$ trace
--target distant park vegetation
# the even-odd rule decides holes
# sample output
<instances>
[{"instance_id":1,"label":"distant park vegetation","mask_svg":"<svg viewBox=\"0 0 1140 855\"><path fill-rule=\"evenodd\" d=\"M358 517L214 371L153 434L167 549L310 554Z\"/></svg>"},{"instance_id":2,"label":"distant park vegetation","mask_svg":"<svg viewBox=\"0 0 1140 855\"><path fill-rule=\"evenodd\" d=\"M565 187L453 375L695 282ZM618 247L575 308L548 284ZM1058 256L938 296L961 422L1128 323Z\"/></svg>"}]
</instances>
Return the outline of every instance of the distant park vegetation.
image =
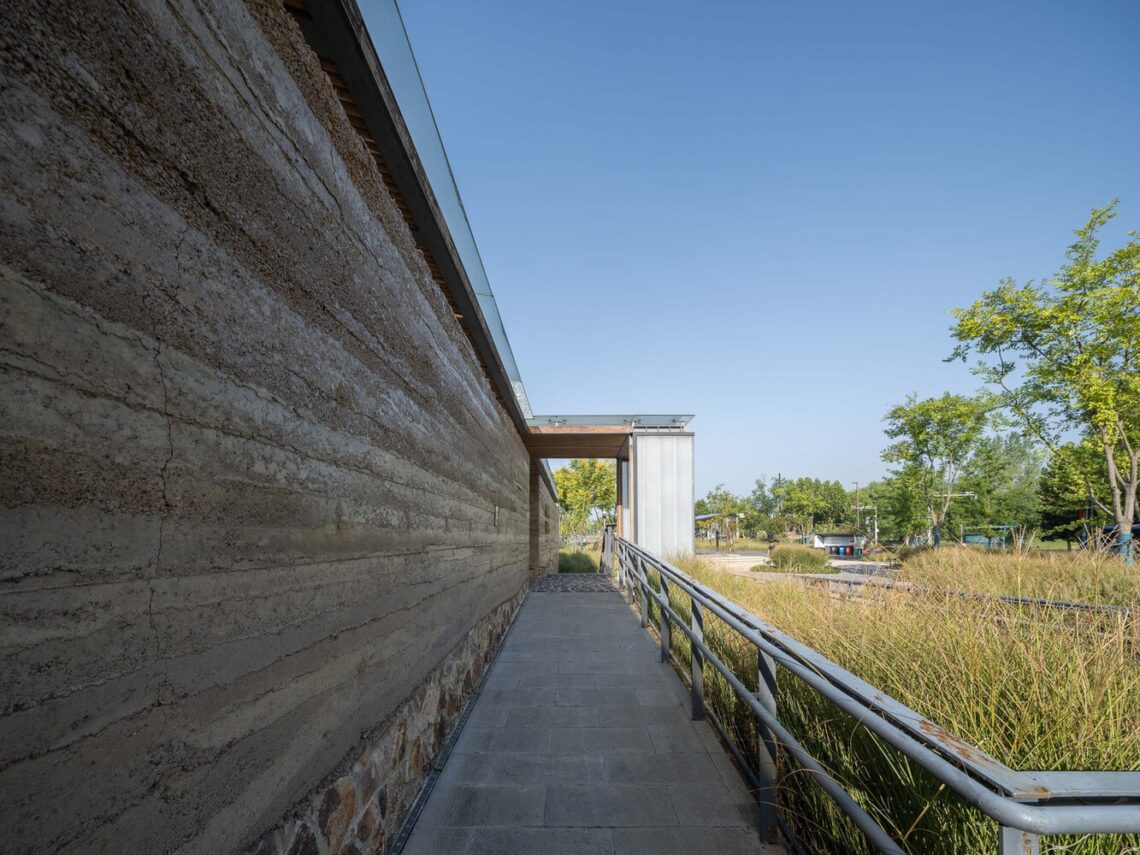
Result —
<instances>
[{"instance_id":1,"label":"distant park vegetation","mask_svg":"<svg viewBox=\"0 0 1140 855\"><path fill-rule=\"evenodd\" d=\"M967 307L953 310L952 349L946 359L970 362L983 387L975 394L909 395L884 415L888 476L862 486L809 477L760 477L749 495L736 495L720 484L696 503L697 516L712 515L701 524L737 550L738 539L785 540L817 531L853 530L873 541L898 544L968 542L994 547L1110 545L1125 553L1140 511L1140 288L1140 232L1131 232L1121 247L1102 253L1098 234L1117 215L1115 202L1094 210L1076 234L1057 273L1044 281L1019 284L1008 278Z\"/></svg>"}]
</instances>

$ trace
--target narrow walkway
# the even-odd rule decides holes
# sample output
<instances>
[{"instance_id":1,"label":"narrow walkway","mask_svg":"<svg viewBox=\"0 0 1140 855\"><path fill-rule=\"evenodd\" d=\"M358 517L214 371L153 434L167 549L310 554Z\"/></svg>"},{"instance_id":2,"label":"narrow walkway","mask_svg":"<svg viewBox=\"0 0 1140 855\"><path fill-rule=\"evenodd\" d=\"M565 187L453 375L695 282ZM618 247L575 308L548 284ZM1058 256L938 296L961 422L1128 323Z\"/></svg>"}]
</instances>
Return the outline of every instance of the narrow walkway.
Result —
<instances>
[{"instance_id":1,"label":"narrow walkway","mask_svg":"<svg viewBox=\"0 0 1140 855\"><path fill-rule=\"evenodd\" d=\"M581 584L544 581L529 595L406 846L403 855L492 855L590 855L783 853L782 847L761 845L755 832L756 810L743 781L707 723L690 722L687 691L670 667L659 663L659 649L621 597L611 589L583 594Z\"/></svg>"}]
</instances>

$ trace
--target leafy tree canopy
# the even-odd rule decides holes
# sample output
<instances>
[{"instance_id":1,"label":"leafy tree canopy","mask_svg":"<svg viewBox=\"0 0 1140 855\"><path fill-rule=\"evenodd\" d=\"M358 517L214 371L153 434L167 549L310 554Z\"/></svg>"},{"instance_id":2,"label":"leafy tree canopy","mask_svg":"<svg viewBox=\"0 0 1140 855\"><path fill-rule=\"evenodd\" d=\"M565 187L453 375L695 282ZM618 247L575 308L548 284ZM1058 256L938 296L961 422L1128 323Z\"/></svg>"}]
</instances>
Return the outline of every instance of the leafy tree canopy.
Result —
<instances>
[{"instance_id":1,"label":"leafy tree canopy","mask_svg":"<svg viewBox=\"0 0 1140 855\"><path fill-rule=\"evenodd\" d=\"M1038 490L1042 467L1042 457L1039 446L1020 434L984 436L979 439L971 456L964 464L959 481L959 491L973 494L971 498L952 503L948 518L951 524L967 531L992 534L996 526L1011 526L1023 532L1038 528L1040 509Z\"/></svg>"},{"instance_id":2,"label":"leafy tree canopy","mask_svg":"<svg viewBox=\"0 0 1140 855\"><path fill-rule=\"evenodd\" d=\"M616 504L616 465L614 460L574 459L566 466L555 470L553 474L562 516L562 529L565 533L576 534L586 531L592 519L599 517L613 516Z\"/></svg>"},{"instance_id":3,"label":"leafy tree canopy","mask_svg":"<svg viewBox=\"0 0 1140 855\"><path fill-rule=\"evenodd\" d=\"M1131 231L1126 244L1098 259L1098 231L1115 216L1116 202L1093 211L1066 254L1067 262L1047 283L1018 285L1009 278L966 309L956 309L952 332L958 343L950 359L978 356L975 372L1000 392L1000 401L1024 426L1027 431L1056 451L1073 431L1103 456L1106 477L1103 489L1085 475L1094 502L1126 532L1136 519L1137 490L1140 485L1140 234Z\"/></svg>"},{"instance_id":4,"label":"leafy tree canopy","mask_svg":"<svg viewBox=\"0 0 1140 855\"><path fill-rule=\"evenodd\" d=\"M886 434L896 441L881 454L885 462L899 464L914 480L927 512L930 529L936 532L944 522L950 507L959 473L981 438L988 422L988 403L984 399L946 393L939 397L919 400L914 394L888 412Z\"/></svg>"},{"instance_id":5,"label":"leafy tree canopy","mask_svg":"<svg viewBox=\"0 0 1140 855\"><path fill-rule=\"evenodd\" d=\"M1065 443L1053 452L1042 472L1039 485L1040 522L1043 538L1070 541L1080 538L1087 524L1093 521L1085 519L1088 494L1086 473L1098 462L1095 455L1088 447L1074 443Z\"/></svg>"}]
</instances>

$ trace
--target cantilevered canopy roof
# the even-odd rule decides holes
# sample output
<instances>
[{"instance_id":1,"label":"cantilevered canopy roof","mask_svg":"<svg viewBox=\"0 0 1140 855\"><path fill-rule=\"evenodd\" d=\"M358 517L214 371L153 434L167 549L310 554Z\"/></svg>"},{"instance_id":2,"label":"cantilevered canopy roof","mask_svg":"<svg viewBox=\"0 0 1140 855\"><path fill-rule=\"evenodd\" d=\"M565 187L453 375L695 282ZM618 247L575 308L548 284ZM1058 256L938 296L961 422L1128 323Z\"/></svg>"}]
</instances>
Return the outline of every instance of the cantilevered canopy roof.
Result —
<instances>
[{"instance_id":1,"label":"cantilevered canopy roof","mask_svg":"<svg viewBox=\"0 0 1140 855\"><path fill-rule=\"evenodd\" d=\"M551 415L531 417L527 420L528 428L524 441L532 458L618 458L628 437L635 430L658 431L683 431L693 415Z\"/></svg>"}]
</instances>

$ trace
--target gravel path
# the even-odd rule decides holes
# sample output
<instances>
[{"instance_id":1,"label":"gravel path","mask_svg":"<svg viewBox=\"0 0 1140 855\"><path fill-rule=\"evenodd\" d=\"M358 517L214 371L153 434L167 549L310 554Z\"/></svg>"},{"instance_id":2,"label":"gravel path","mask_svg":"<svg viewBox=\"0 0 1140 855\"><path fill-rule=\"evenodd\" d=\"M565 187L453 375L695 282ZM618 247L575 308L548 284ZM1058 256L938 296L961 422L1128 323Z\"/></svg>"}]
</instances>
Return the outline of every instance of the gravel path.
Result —
<instances>
[{"instance_id":1,"label":"gravel path","mask_svg":"<svg viewBox=\"0 0 1140 855\"><path fill-rule=\"evenodd\" d=\"M604 574L594 573L565 573L563 574L549 574L538 578L531 583L531 591L543 593L589 593L612 592L617 590L616 584L612 577Z\"/></svg>"}]
</instances>

